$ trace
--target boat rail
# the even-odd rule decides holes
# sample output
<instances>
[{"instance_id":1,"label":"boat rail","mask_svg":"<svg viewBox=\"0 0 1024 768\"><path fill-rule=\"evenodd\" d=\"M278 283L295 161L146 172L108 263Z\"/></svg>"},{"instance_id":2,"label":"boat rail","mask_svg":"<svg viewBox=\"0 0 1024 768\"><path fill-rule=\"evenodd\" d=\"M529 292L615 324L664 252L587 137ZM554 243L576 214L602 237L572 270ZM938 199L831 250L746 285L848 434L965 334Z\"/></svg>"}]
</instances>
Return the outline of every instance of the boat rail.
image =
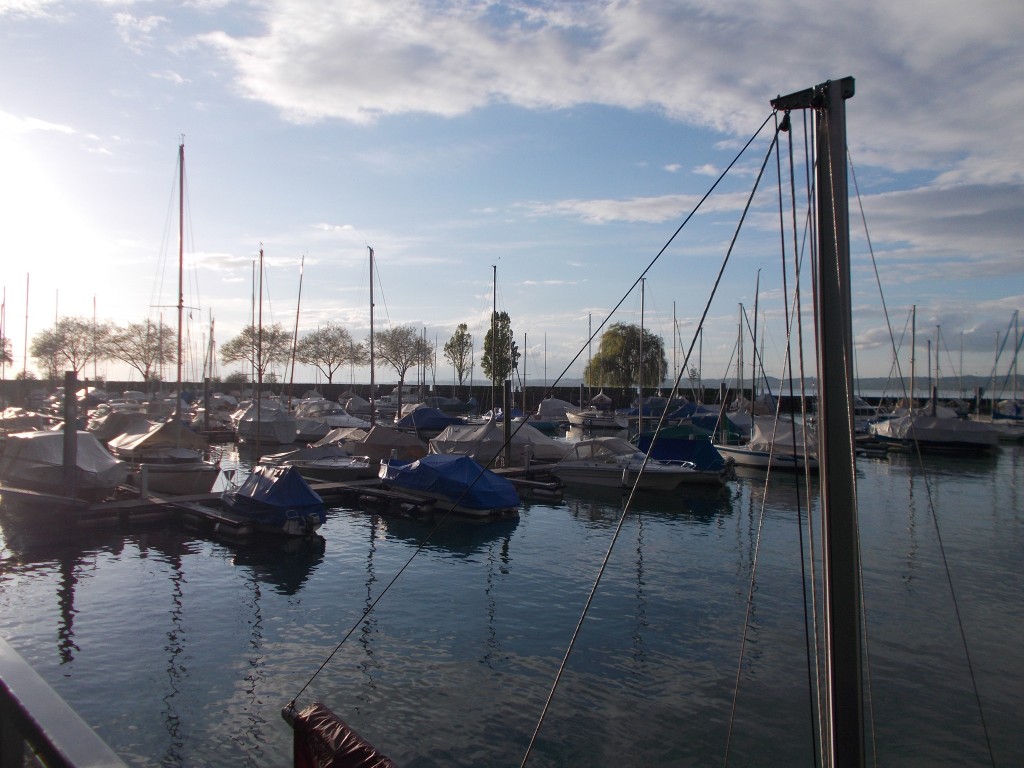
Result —
<instances>
[{"instance_id":1,"label":"boat rail","mask_svg":"<svg viewBox=\"0 0 1024 768\"><path fill-rule=\"evenodd\" d=\"M0 768L17 768L40 763L50 768L127 768L125 764L74 711L31 667L10 645L0 638ZM36 761L30 759L34 754Z\"/></svg>"}]
</instances>

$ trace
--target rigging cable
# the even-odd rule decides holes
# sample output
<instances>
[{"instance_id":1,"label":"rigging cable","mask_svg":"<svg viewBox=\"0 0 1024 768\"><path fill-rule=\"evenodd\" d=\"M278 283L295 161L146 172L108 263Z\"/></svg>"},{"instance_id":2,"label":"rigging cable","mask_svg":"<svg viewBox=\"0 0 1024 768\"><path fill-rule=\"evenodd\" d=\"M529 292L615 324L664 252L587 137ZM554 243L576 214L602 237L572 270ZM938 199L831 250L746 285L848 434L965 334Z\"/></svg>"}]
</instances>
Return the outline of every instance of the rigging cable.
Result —
<instances>
[{"instance_id":1,"label":"rigging cable","mask_svg":"<svg viewBox=\"0 0 1024 768\"><path fill-rule=\"evenodd\" d=\"M663 410L654 437L635 480L614 531L596 577L558 669L534 731L523 757L521 765L525 766L538 736L577 640L604 574L637 490L642 475L668 412ZM748 212L777 138L777 134L772 137L771 144L762 164L753 188L748 198L704 309L683 364L677 373L669 401L677 393L682 376L697 340L697 334L708 314L735 246L740 230ZM675 232L612 311L617 310L640 281L696 212L696 207ZM739 158L738 155L701 200L697 207L706 200L714 189ZM740 152L744 152L772 118L770 114ZM601 327L610 319L610 315L602 322ZM582 348L575 359L582 353Z\"/></svg>"},{"instance_id":2,"label":"rigging cable","mask_svg":"<svg viewBox=\"0 0 1024 768\"><path fill-rule=\"evenodd\" d=\"M990 763L994 767L996 762L973 663L957 596L953 581L934 501L931 478L925 467L920 444L914 439L914 455L923 478L930 516L935 532L944 573L950 593L957 627L961 642L970 680ZM850 169L867 235L867 226L862 203L851 159ZM913 414L913 402L910 401L910 413ZM872 264L875 265L874 254L872 249ZM877 265L874 271L878 280ZM879 290L881 294L881 283L879 279ZM904 381L904 391L906 394L906 386ZM888 312L886 316L888 323ZM870 237L868 241L870 247Z\"/></svg>"}]
</instances>

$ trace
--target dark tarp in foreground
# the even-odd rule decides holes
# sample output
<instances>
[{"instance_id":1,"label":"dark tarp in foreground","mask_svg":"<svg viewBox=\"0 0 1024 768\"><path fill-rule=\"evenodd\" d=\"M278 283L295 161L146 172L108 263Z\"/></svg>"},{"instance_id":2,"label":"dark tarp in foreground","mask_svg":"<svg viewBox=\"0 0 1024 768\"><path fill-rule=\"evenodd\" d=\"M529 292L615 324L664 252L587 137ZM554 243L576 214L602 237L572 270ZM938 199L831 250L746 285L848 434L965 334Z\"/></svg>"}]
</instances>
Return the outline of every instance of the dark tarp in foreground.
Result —
<instances>
[{"instance_id":1,"label":"dark tarp in foreground","mask_svg":"<svg viewBox=\"0 0 1024 768\"><path fill-rule=\"evenodd\" d=\"M323 704L316 702L299 712L287 707L282 714L292 726L294 733L293 748L293 760L295 768L396 768L396 764L377 750Z\"/></svg>"}]
</instances>

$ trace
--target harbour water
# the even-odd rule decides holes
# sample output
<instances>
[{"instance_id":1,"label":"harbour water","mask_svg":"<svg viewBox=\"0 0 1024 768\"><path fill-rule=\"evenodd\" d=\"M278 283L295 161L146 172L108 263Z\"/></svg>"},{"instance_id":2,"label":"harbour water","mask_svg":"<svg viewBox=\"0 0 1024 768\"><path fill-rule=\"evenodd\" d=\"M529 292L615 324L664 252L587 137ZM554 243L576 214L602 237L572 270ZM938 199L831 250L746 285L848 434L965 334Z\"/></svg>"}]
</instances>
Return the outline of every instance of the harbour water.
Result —
<instances>
[{"instance_id":1,"label":"harbour water","mask_svg":"<svg viewBox=\"0 0 1024 768\"><path fill-rule=\"evenodd\" d=\"M4 527L0 541L0 633L127 763L139 766L278 766L291 764L291 732L279 712L325 664L297 701L321 700L402 766L508 766L521 764L581 613L616 534L623 501L617 493L568 493L561 503L525 503L517 522L445 525L421 547L430 525L347 508L331 511L320 543L230 544L171 528L106 531L60 543L30 542ZM731 482L725 492L689 491L670 497L640 497L623 523L527 762L529 766L814 765L812 714L802 581L801 546L808 550L806 499L791 476L754 474ZM964 459L900 456L857 460L868 653L870 750L886 766L1021 765L1024 761L1021 682L1024 677L1024 448L1006 445L992 458Z\"/></svg>"}]
</instances>

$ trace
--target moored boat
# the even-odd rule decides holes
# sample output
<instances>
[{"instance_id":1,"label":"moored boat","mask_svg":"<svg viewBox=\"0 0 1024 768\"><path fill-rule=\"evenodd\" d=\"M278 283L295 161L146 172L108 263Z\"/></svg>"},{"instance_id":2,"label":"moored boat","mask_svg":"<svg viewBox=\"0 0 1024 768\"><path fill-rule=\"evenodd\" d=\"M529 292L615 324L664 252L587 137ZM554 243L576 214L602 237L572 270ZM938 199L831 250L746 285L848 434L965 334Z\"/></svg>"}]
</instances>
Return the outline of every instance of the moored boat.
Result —
<instances>
[{"instance_id":1,"label":"moored boat","mask_svg":"<svg viewBox=\"0 0 1024 768\"><path fill-rule=\"evenodd\" d=\"M143 490L166 494L190 494L210 492L220 474L219 463L203 458L209 446L202 437L177 420L151 424L145 432L128 432L112 438L108 443L111 453L128 464L130 468L129 482Z\"/></svg>"},{"instance_id":2,"label":"moored boat","mask_svg":"<svg viewBox=\"0 0 1024 768\"><path fill-rule=\"evenodd\" d=\"M373 463L365 456L352 456L342 446L335 444L300 448L275 454L264 455L259 461L259 465L279 467L290 466L297 468L305 479L329 482L340 482L374 478L378 473L379 464Z\"/></svg>"},{"instance_id":3,"label":"moored boat","mask_svg":"<svg viewBox=\"0 0 1024 768\"><path fill-rule=\"evenodd\" d=\"M20 489L87 501L98 501L107 498L127 479L128 465L113 456L91 433L79 429L74 437L75 462L65 467L65 433L56 431L43 431L16 433L8 436L0 461L0 481L5 489Z\"/></svg>"},{"instance_id":4,"label":"moored boat","mask_svg":"<svg viewBox=\"0 0 1024 768\"><path fill-rule=\"evenodd\" d=\"M436 502L438 510L476 518L497 518L518 516L520 500L513 484L507 479L495 474L467 456L450 454L430 454L410 463L402 463L397 461L381 462L380 476L387 487Z\"/></svg>"},{"instance_id":5,"label":"moored boat","mask_svg":"<svg viewBox=\"0 0 1024 768\"><path fill-rule=\"evenodd\" d=\"M221 498L226 509L251 523L255 530L266 533L291 536L312 534L320 528L326 520L325 506L321 497L313 490L295 467L257 465L239 488L224 493Z\"/></svg>"},{"instance_id":6,"label":"moored boat","mask_svg":"<svg viewBox=\"0 0 1024 768\"><path fill-rule=\"evenodd\" d=\"M924 413L912 411L904 411L891 418L871 424L871 435L880 442L892 447L911 449L916 447L922 451L937 451L966 455L990 452L998 447L999 434L989 423L959 418L949 413L943 413L943 409L933 409L935 413Z\"/></svg>"},{"instance_id":7,"label":"moored boat","mask_svg":"<svg viewBox=\"0 0 1024 768\"><path fill-rule=\"evenodd\" d=\"M740 445L717 443L713 445L724 458L733 460L737 466L761 469L779 469L797 471L808 469L814 471L818 470L817 440L814 430L808 425L799 424L788 418L776 418L772 416L753 416L753 430L750 440Z\"/></svg>"},{"instance_id":8,"label":"moored boat","mask_svg":"<svg viewBox=\"0 0 1024 768\"><path fill-rule=\"evenodd\" d=\"M698 475L696 466L691 462L664 461L649 459L630 442L620 437L597 437L575 442L567 454L558 462L550 466L550 472L567 485L631 488L635 485L639 490L672 491L684 484L694 482Z\"/></svg>"}]
</instances>

